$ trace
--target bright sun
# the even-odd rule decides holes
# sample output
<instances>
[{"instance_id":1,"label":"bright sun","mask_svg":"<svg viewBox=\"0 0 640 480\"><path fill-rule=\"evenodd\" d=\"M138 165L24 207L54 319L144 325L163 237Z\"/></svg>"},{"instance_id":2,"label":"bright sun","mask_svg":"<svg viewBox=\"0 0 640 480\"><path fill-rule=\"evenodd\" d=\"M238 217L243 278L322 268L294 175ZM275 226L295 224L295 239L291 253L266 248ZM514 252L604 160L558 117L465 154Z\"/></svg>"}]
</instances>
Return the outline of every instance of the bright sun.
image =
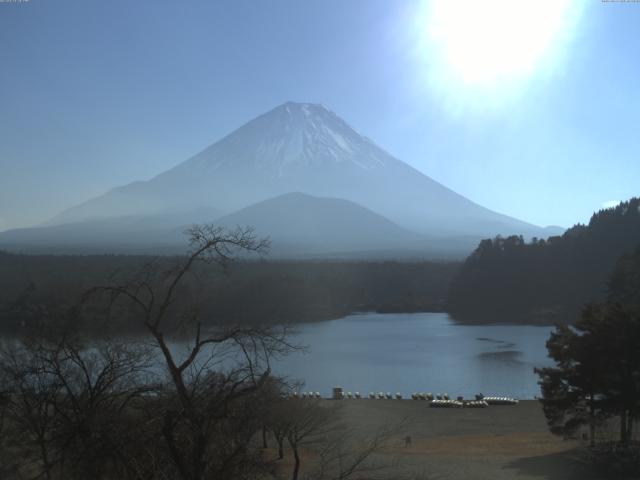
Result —
<instances>
[{"instance_id":1,"label":"bright sun","mask_svg":"<svg viewBox=\"0 0 640 480\"><path fill-rule=\"evenodd\" d=\"M431 0L426 3L425 14L421 17L422 42L430 61L430 69L436 71L439 83L458 88L465 87L485 89L500 88L504 84L526 78L554 58L565 44L573 29L579 8L578 0Z\"/></svg>"}]
</instances>

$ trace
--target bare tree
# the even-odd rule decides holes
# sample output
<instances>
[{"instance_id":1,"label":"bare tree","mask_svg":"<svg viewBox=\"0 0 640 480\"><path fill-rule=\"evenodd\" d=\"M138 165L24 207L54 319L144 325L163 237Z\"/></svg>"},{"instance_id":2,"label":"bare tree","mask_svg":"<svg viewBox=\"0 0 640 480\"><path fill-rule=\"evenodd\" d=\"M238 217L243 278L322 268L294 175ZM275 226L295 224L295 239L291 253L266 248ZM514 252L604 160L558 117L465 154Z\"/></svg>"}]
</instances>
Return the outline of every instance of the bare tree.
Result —
<instances>
[{"instance_id":1,"label":"bare tree","mask_svg":"<svg viewBox=\"0 0 640 480\"><path fill-rule=\"evenodd\" d=\"M170 270L161 269L167 262L152 262L133 277L88 291L80 304L70 312L69 318L55 321L56 328L62 328L62 335L42 335L6 349L0 359L0 371L6 379L9 393L2 396L1 412L15 440L13 447L22 457L23 471L35 478L107 478L200 480L206 478L254 478L257 473L270 470L255 439L260 430L264 433L271 402L280 396L280 384L271 374L270 360L275 355L285 354L293 348L286 340L286 329L264 327L259 325L239 326L204 318L194 302L185 298L193 292L187 278L198 284L202 265L219 265L224 271L239 252L263 252L269 243L256 238L250 229L229 231L211 226L197 226L189 230L191 251ZM86 319L98 323L98 313L106 313L106 324L115 319L137 322L152 337L152 353L136 345L129 347L127 342L82 342L79 335L68 335L72 328L80 328ZM164 366L161 385L150 372L158 373L158 361ZM183 333L178 340L184 348L175 347L176 333Z\"/></svg>"},{"instance_id":2,"label":"bare tree","mask_svg":"<svg viewBox=\"0 0 640 480\"><path fill-rule=\"evenodd\" d=\"M8 433L12 440L14 449L21 452L26 462L31 464L33 469L37 471L38 475L49 480L53 477L53 469L60 461L51 444L54 435L55 411L51 406L60 394L62 386L44 374L44 365L34 355L30 355L26 349L12 348L3 350L1 365L9 392L5 411Z\"/></svg>"},{"instance_id":3,"label":"bare tree","mask_svg":"<svg viewBox=\"0 0 640 480\"><path fill-rule=\"evenodd\" d=\"M196 274L197 264L215 264L226 270L232 260L241 252L263 253L269 245L267 240L257 238L251 229L238 229L231 231L209 225L193 226L189 232L191 250L171 271L159 272L157 268L149 268L136 278L120 284L94 288L84 298L89 299L100 293L107 294L112 307L123 301L134 309L134 315L151 336L160 352L172 386L171 391L165 395L166 407L163 412L161 431L178 476L185 480L200 480L206 478L242 478L249 475L252 468L259 468L259 452L252 452L250 439L263 424L256 422L248 403L265 384L271 375L270 360L272 356L285 353L293 347L286 340L286 330L259 326L237 326L218 323L205 329L199 310L191 305L184 309L178 308L179 291L187 276ZM186 352L180 356L171 346L171 327L176 320L180 318L183 331L191 332Z\"/></svg>"},{"instance_id":4,"label":"bare tree","mask_svg":"<svg viewBox=\"0 0 640 480\"><path fill-rule=\"evenodd\" d=\"M131 438L129 405L146 390L140 377L147 370L146 356L142 350L132 346L127 347L105 343L88 348L76 340L65 336L59 339L37 339L4 349L0 363L10 391L6 408L7 423L16 449L24 458L23 464L36 476L50 479L62 476L69 478L102 478L107 474L111 475L121 467L125 468L130 455L130 445L135 443Z\"/></svg>"},{"instance_id":5,"label":"bare tree","mask_svg":"<svg viewBox=\"0 0 640 480\"><path fill-rule=\"evenodd\" d=\"M287 441L294 455L294 467L292 475L292 480L297 480L299 476L301 461L301 449L306 446L321 442L330 432L335 427L335 423L337 412L337 408L324 405L319 400L305 399L287 401L286 410L280 414L288 419L288 421L283 418L282 423L288 422L285 428Z\"/></svg>"},{"instance_id":6,"label":"bare tree","mask_svg":"<svg viewBox=\"0 0 640 480\"><path fill-rule=\"evenodd\" d=\"M374 462L371 458L390 444L406 426L405 420L396 425L384 425L372 434L362 434L345 421L343 405L337 402L289 397L273 403L269 420L269 428L277 441L280 459L284 458L284 440L288 444L294 457L292 479L304 478L308 480L344 480L355 477L368 479L383 478L390 468L397 466L397 461ZM302 471L303 457L309 457L309 465Z\"/></svg>"},{"instance_id":7,"label":"bare tree","mask_svg":"<svg viewBox=\"0 0 640 480\"><path fill-rule=\"evenodd\" d=\"M319 451L319 458L316 469L306 479L311 480L345 480L356 476L370 480L378 478L387 478L388 468L397 467L398 462L395 458L390 462L375 463L371 457L380 452L394 440L403 429L404 423L392 426L385 425L379 429L370 437L358 438L356 432L344 426L334 430L330 437L326 438Z\"/></svg>"},{"instance_id":8,"label":"bare tree","mask_svg":"<svg viewBox=\"0 0 640 480\"><path fill-rule=\"evenodd\" d=\"M275 423L280 418L280 413L283 402L285 402L287 394L291 387L284 378L276 377L270 377L264 384L258 393L258 397L255 402L260 406L261 432L262 449L267 449L269 434L273 435L278 445L279 455L279 459L283 458L283 451L284 433L278 429Z\"/></svg>"},{"instance_id":9,"label":"bare tree","mask_svg":"<svg viewBox=\"0 0 640 480\"><path fill-rule=\"evenodd\" d=\"M278 459L284 459L284 445L290 425L291 419L288 415L287 407L290 402L284 398L279 401L273 403L268 418L268 428L274 436L278 449Z\"/></svg>"}]
</instances>

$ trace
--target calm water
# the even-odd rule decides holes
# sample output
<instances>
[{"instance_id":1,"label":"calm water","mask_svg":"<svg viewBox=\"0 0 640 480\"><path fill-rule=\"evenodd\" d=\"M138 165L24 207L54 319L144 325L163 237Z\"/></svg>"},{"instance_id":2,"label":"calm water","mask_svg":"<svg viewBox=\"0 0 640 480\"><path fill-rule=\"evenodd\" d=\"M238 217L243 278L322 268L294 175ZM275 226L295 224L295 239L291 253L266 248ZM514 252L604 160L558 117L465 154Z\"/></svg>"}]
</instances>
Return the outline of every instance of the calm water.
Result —
<instances>
[{"instance_id":1,"label":"calm water","mask_svg":"<svg viewBox=\"0 0 640 480\"><path fill-rule=\"evenodd\" d=\"M309 347L307 353L296 353L278 362L274 367L274 372L305 381L304 390L319 391L328 396L333 386L341 386L347 391L366 393L370 391L399 392L408 395L415 391L471 396L479 392L489 395L506 395L524 399L540 396L533 367L552 365L546 354L545 344L552 327L504 325L461 325L454 323L445 313L421 313L416 314L357 314L337 320L301 325L295 339Z\"/></svg>"}]
</instances>

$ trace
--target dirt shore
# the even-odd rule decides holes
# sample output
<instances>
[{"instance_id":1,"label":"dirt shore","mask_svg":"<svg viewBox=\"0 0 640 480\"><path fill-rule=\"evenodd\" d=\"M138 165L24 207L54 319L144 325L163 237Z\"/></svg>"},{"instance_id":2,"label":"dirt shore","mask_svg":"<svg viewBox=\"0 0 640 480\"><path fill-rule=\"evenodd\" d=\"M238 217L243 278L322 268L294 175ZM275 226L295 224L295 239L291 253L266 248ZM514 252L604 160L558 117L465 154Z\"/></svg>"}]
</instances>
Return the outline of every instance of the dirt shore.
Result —
<instances>
[{"instance_id":1,"label":"dirt shore","mask_svg":"<svg viewBox=\"0 0 640 480\"><path fill-rule=\"evenodd\" d=\"M489 479L493 480L512 479L527 480L531 479L566 480L600 478L585 468L577 458L582 445L579 441L565 441L549 433L540 404L536 401L523 401L514 406L493 406L483 409L447 409L429 408L428 402L416 400L341 400L341 415L349 426L365 435L370 435L384 425L403 425L392 445L377 456L376 461L384 462L396 458L399 464L389 474L389 478L446 479ZM411 436L411 445L405 445L405 436Z\"/></svg>"}]
</instances>

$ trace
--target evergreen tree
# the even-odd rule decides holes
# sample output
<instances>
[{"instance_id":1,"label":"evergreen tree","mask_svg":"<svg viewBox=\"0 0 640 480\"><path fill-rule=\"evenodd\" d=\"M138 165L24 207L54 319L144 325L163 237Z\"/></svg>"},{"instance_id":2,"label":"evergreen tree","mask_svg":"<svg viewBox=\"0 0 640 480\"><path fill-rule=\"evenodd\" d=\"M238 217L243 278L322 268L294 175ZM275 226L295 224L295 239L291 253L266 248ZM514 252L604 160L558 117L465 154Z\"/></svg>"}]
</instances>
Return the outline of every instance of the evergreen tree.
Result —
<instances>
[{"instance_id":1,"label":"evergreen tree","mask_svg":"<svg viewBox=\"0 0 640 480\"><path fill-rule=\"evenodd\" d=\"M640 413L640 319L640 304L638 296L640 289L640 248L634 254L623 256L619 261L610 281L610 291L604 304L587 306L579 321L572 327L558 325L547 343L549 355L556 363L556 367L537 369L543 396L541 400L548 423L552 432L564 435L572 434L582 425L590 425L592 445L598 420L612 416L618 416L620 427L619 439L622 444L629 444L633 437L633 426Z\"/></svg>"}]
</instances>

